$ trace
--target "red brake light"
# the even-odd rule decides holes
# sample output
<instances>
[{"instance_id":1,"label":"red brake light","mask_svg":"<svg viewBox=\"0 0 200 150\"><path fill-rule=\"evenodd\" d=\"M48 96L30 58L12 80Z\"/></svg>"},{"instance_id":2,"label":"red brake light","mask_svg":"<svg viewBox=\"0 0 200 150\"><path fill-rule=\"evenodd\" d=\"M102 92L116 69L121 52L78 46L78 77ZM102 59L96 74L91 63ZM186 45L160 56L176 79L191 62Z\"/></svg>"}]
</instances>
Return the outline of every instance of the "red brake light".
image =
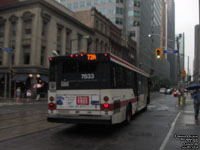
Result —
<instances>
[{"instance_id":1,"label":"red brake light","mask_svg":"<svg viewBox=\"0 0 200 150\"><path fill-rule=\"evenodd\" d=\"M49 60L52 61L53 59L54 58L50 57Z\"/></svg>"},{"instance_id":2,"label":"red brake light","mask_svg":"<svg viewBox=\"0 0 200 150\"><path fill-rule=\"evenodd\" d=\"M51 109L55 110L56 108L56 104L52 103L49 103L48 105L48 109L53 110Z\"/></svg>"},{"instance_id":3,"label":"red brake light","mask_svg":"<svg viewBox=\"0 0 200 150\"><path fill-rule=\"evenodd\" d=\"M108 103L104 103L104 108L108 108L109 106L109 104Z\"/></svg>"},{"instance_id":4,"label":"red brake light","mask_svg":"<svg viewBox=\"0 0 200 150\"><path fill-rule=\"evenodd\" d=\"M73 55L71 53L70 57L73 58Z\"/></svg>"},{"instance_id":5,"label":"red brake light","mask_svg":"<svg viewBox=\"0 0 200 150\"><path fill-rule=\"evenodd\" d=\"M77 54L74 56L78 57L80 55Z\"/></svg>"},{"instance_id":6,"label":"red brake light","mask_svg":"<svg viewBox=\"0 0 200 150\"><path fill-rule=\"evenodd\" d=\"M83 56L83 54L80 55Z\"/></svg>"},{"instance_id":7,"label":"red brake light","mask_svg":"<svg viewBox=\"0 0 200 150\"><path fill-rule=\"evenodd\" d=\"M109 54L105 53L104 56L107 56Z\"/></svg>"}]
</instances>

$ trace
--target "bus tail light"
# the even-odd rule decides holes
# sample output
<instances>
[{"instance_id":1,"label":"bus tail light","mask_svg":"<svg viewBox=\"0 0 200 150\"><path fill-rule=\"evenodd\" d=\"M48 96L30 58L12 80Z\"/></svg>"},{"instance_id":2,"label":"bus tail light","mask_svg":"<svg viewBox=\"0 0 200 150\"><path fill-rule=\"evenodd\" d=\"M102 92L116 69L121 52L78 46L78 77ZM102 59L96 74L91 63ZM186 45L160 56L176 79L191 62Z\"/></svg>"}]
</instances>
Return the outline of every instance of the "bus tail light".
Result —
<instances>
[{"instance_id":1,"label":"bus tail light","mask_svg":"<svg viewBox=\"0 0 200 150\"><path fill-rule=\"evenodd\" d=\"M107 97L106 95L104 98L104 101L108 101L109 99L108 95Z\"/></svg>"},{"instance_id":2,"label":"bus tail light","mask_svg":"<svg viewBox=\"0 0 200 150\"><path fill-rule=\"evenodd\" d=\"M109 108L109 104L108 103L104 103L104 108L107 109Z\"/></svg>"},{"instance_id":3,"label":"bus tail light","mask_svg":"<svg viewBox=\"0 0 200 150\"><path fill-rule=\"evenodd\" d=\"M55 110L56 108L56 104L52 103L49 103L48 105L48 109L51 110Z\"/></svg>"}]
</instances>

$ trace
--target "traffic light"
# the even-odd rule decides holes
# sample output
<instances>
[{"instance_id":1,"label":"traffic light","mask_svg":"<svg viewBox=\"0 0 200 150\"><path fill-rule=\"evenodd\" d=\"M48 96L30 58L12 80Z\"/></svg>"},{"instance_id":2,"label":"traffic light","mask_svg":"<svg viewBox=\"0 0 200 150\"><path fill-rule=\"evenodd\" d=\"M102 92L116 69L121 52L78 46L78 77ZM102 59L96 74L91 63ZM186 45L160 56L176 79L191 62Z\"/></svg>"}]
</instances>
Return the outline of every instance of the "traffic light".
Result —
<instances>
[{"instance_id":1,"label":"traffic light","mask_svg":"<svg viewBox=\"0 0 200 150\"><path fill-rule=\"evenodd\" d=\"M155 55L155 59L160 60L162 59L162 48L156 48Z\"/></svg>"},{"instance_id":2,"label":"traffic light","mask_svg":"<svg viewBox=\"0 0 200 150\"><path fill-rule=\"evenodd\" d=\"M182 78L185 79L186 75L186 74L185 70L182 70L181 73Z\"/></svg>"}]
</instances>

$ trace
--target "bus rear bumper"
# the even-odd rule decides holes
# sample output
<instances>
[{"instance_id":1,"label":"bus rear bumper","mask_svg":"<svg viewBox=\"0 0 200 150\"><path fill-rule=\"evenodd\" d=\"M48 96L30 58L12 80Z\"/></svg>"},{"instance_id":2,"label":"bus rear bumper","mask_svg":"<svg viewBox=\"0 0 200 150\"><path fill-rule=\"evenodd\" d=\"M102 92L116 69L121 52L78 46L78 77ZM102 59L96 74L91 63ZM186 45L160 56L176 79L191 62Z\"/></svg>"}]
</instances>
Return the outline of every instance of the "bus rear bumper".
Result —
<instances>
[{"instance_id":1,"label":"bus rear bumper","mask_svg":"<svg viewBox=\"0 0 200 150\"><path fill-rule=\"evenodd\" d=\"M47 120L48 122L63 123L67 123L84 124L103 124L108 125L112 124L112 120L111 116L78 116L64 115L60 115L57 114L53 115L49 115L47 116Z\"/></svg>"}]
</instances>

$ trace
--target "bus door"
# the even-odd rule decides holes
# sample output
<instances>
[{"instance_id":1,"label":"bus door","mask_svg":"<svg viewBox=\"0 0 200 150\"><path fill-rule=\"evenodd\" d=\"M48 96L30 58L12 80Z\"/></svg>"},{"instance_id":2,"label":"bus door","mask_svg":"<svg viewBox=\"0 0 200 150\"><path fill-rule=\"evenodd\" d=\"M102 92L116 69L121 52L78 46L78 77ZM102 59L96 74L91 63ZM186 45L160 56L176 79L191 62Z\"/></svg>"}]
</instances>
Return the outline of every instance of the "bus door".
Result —
<instances>
[{"instance_id":1,"label":"bus door","mask_svg":"<svg viewBox=\"0 0 200 150\"><path fill-rule=\"evenodd\" d=\"M138 73L135 72L134 75L134 83L133 90L135 95L137 99L136 104L136 110L138 110L139 106L139 91L138 78Z\"/></svg>"}]
</instances>

